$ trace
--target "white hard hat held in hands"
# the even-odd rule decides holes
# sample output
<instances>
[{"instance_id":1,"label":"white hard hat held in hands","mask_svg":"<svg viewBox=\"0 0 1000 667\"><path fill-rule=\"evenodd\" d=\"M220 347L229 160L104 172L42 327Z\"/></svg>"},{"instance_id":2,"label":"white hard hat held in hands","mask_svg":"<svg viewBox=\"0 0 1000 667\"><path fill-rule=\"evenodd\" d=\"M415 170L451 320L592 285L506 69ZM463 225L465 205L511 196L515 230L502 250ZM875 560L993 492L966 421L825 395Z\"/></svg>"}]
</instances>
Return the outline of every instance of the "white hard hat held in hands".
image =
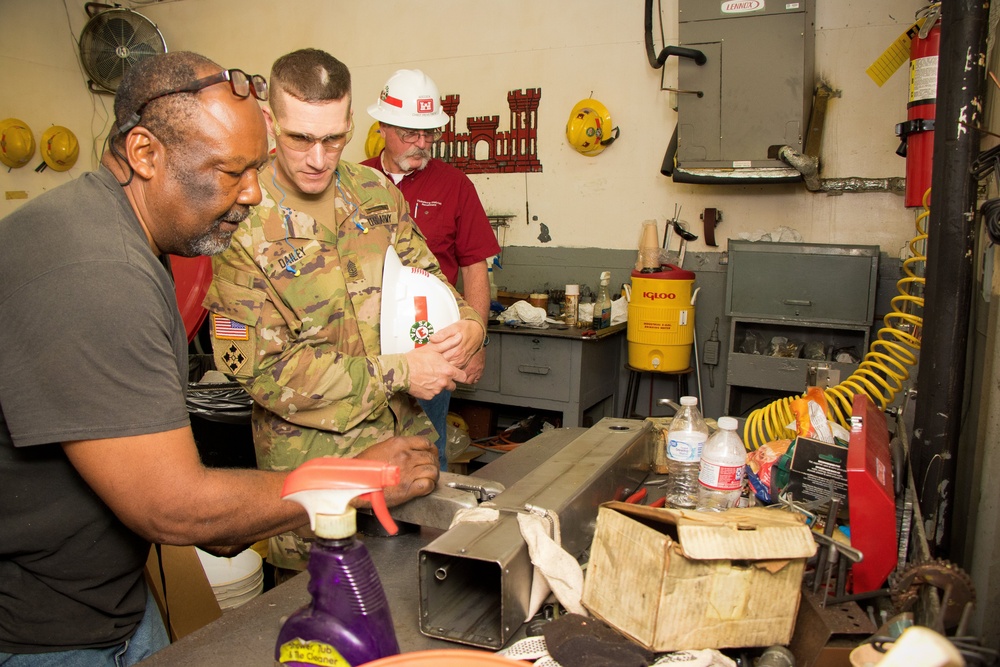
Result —
<instances>
[{"instance_id":1,"label":"white hard hat held in hands","mask_svg":"<svg viewBox=\"0 0 1000 667\"><path fill-rule=\"evenodd\" d=\"M395 72L385 84L376 103L368 107L368 113L378 121L399 127L411 129L430 129L441 128L449 122L449 117L443 112L438 88L434 81L420 70L401 69Z\"/></svg>"}]
</instances>

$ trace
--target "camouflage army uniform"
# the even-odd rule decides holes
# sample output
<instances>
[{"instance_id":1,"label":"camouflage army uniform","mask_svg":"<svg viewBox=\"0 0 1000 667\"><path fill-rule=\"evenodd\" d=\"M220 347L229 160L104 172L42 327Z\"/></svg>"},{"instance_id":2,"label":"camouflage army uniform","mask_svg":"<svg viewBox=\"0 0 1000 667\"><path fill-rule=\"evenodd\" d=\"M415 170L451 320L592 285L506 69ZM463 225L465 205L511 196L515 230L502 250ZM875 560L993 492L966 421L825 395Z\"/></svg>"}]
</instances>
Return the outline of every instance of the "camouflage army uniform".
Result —
<instances>
[{"instance_id":1,"label":"camouflage army uniform","mask_svg":"<svg viewBox=\"0 0 1000 667\"><path fill-rule=\"evenodd\" d=\"M258 468L287 471L310 459L328 455L350 457L393 435L422 435L434 440L434 428L409 393L408 365L403 354L380 355L379 325L384 254L392 244L404 265L418 265L445 280L409 213L403 196L382 174L364 166L340 162L333 205L336 225L281 206L266 188L272 184L271 169L261 173L263 200L234 234L229 249L212 260L215 277L203 304L212 314L212 339L216 366L237 379L253 397L252 428ZM269 559L279 567L303 569L306 546L290 533L271 540ZM462 319L482 320L457 294Z\"/></svg>"}]
</instances>

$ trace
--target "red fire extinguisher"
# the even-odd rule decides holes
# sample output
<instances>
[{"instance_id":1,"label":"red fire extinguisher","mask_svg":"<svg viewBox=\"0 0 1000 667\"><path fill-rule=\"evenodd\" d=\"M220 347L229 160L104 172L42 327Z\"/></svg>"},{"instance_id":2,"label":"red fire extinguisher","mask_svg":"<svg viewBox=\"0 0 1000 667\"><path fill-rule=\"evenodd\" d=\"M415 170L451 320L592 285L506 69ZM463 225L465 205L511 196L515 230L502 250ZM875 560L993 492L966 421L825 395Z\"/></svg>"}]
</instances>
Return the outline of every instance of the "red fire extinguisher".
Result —
<instances>
[{"instance_id":1,"label":"red fire extinguisher","mask_svg":"<svg viewBox=\"0 0 1000 667\"><path fill-rule=\"evenodd\" d=\"M896 154L906 158L906 184L904 201L906 207L918 207L922 205L925 192L931 187L938 62L940 38L940 21L936 13L928 16L924 24L912 37L909 70L909 93L907 121L896 125L895 133L902 140Z\"/></svg>"}]
</instances>

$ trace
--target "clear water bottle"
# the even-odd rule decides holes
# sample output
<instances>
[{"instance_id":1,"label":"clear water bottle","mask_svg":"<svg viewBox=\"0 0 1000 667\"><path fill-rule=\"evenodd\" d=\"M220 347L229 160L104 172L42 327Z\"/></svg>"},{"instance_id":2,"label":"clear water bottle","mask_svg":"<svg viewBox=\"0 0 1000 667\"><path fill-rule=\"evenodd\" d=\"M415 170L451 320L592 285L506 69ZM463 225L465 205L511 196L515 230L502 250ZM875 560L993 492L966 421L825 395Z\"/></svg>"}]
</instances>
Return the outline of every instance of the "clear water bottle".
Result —
<instances>
[{"instance_id":1,"label":"clear water bottle","mask_svg":"<svg viewBox=\"0 0 1000 667\"><path fill-rule=\"evenodd\" d=\"M610 272L605 270L600 276L600 285L593 312L592 329L597 330L610 327L611 313L611 301L609 292Z\"/></svg>"},{"instance_id":2,"label":"clear water bottle","mask_svg":"<svg viewBox=\"0 0 1000 667\"><path fill-rule=\"evenodd\" d=\"M722 511L736 506L739 500L745 476L747 453L743 443L736 431L738 427L738 421L731 417L721 417L718 421L719 430L706 441L702 454L700 466L697 508L701 510Z\"/></svg>"},{"instance_id":3,"label":"clear water bottle","mask_svg":"<svg viewBox=\"0 0 1000 667\"><path fill-rule=\"evenodd\" d=\"M666 456L668 464L668 478L666 496L667 503L670 507L690 509L696 506L698 491L699 465L709 430L698 407L698 398L693 396L681 396L680 401L681 407L671 421L666 440Z\"/></svg>"}]
</instances>

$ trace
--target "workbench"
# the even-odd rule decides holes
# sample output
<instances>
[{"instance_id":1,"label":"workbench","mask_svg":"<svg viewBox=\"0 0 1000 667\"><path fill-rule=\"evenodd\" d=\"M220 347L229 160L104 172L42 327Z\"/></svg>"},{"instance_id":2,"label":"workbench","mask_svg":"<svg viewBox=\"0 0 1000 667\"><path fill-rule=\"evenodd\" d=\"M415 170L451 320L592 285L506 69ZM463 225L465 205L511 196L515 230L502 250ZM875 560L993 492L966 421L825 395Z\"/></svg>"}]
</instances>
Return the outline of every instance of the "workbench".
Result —
<instances>
[{"instance_id":1,"label":"workbench","mask_svg":"<svg viewBox=\"0 0 1000 667\"><path fill-rule=\"evenodd\" d=\"M283 620L310 600L307 588L309 577L307 572L296 576L238 608L225 611L221 618L188 635L140 663L144 667L172 666L231 665L273 667L275 642ZM418 552L443 532L429 528L390 537L360 536L370 553L386 592L401 651L405 653L424 650L470 648L459 644L424 636L419 630ZM588 430L584 428L566 428L543 433L477 471L474 476L493 481L508 487ZM510 642L524 637L523 626Z\"/></svg>"},{"instance_id":2,"label":"workbench","mask_svg":"<svg viewBox=\"0 0 1000 667\"><path fill-rule=\"evenodd\" d=\"M622 323L597 331L560 325L542 329L493 325L489 326L490 345L486 346L487 355L482 379L475 385L459 384L452 396L457 399L562 412L562 424L567 427L591 425L603 417L615 415L615 398L622 367L623 335L628 324Z\"/></svg>"}]
</instances>

